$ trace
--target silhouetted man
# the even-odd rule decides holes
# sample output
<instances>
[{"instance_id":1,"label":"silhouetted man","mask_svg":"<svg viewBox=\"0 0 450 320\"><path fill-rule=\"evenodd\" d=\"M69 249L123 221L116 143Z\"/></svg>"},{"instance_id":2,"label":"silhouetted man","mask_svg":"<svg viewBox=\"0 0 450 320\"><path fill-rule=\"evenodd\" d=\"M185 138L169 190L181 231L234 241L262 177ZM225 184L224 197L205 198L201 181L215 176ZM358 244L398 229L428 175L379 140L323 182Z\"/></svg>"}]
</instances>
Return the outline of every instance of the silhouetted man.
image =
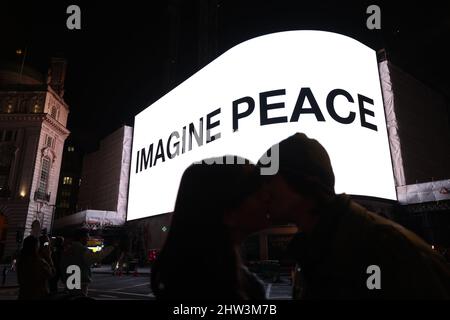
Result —
<instances>
[{"instance_id":1,"label":"silhouetted man","mask_svg":"<svg viewBox=\"0 0 450 320\"><path fill-rule=\"evenodd\" d=\"M295 294L297 298L312 299L411 298L450 298L450 276L449 267L440 255L416 235L396 223L372 213L354 202L345 194L336 195L334 189L335 180L329 156L321 144L303 134L298 133L279 143L279 172L269 178L261 191L268 204L268 217L273 224L295 223L301 232L296 235L290 244L289 248L298 264L302 281Z\"/></svg>"}]
</instances>

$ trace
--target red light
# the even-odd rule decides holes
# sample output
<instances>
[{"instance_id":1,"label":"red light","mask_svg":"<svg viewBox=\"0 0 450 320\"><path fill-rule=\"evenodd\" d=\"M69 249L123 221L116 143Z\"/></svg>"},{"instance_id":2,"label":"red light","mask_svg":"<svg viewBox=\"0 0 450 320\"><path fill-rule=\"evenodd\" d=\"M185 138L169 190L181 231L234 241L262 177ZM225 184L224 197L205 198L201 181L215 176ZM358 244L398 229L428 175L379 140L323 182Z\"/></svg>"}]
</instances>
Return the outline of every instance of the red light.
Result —
<instances>
[{"instance_id":1,"label":"red light","mask_svg":"<svg viewBox=\"0 0 450 320\"><path fill-rule=\"evenodd\" d=\"M148 251L148 259L150 262L154 262L156 260L157 256L157 250L155 249L153 249Z\"/></svg>"}]
</instances>

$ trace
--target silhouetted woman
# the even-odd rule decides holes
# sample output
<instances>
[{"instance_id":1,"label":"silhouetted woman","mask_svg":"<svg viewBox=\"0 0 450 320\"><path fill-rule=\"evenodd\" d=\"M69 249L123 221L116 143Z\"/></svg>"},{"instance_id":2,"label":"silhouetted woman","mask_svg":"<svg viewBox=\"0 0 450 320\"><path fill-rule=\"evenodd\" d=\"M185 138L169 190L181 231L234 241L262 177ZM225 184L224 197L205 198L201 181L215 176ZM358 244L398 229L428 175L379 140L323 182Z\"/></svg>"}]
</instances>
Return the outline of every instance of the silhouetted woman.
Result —
<instances>
[{"instance_id":1,"label":"silhouetted woman","mask_svg":"<svg viewBox=\"0 0 450 320\"><path fill-rule=\"evenodd\" d=\"M248 164L220 165L216 164L208 165L203 163L195 164L186 169L181 180L168 237L153 267L151 284L155 296L159 299L208 300L224 300L265 299L265 292L262 282L242 265L238 248L246 235L263 227L259 221L251 221L251 216L241 221L239 217L250 207L254 210L255 204L250 202L249 197L260 185L260 176L255 166ZM234 227L239 222L239 227Z\"/></svg>"},{"instance_id":2,"label":"silhouetted woman","mask_svg":"<svg viewBox=\"0 0 450 320\"><path fill-rule=\"evenodd\" d=\"M18 299L43 299L48 297L49 292L48 281L53 274L51 266L42 258L40 256L38 252L39 248L39 242L37 238L33 236L27 236L24 240L17 267L17 274L19 286L19 294Z\"/></svg>"}]
</instances>

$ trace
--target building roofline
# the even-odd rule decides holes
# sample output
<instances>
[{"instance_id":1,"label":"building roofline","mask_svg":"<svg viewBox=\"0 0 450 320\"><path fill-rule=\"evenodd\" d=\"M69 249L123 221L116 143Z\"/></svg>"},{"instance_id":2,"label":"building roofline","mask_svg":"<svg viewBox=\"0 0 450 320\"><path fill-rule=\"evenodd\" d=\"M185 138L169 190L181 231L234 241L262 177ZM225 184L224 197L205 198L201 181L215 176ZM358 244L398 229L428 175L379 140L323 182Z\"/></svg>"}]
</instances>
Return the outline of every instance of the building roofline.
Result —
<instances>
[{"instance_id":1,"label":"building roofline","mask_svg":"<svg viewBox=\"0 0 450 320\"><path fill-rule=\"evenodd\" d=\"M22 113L10 113L12 114L4 113L0 113L0 121L2 120L11 121L9 120L30 121L39 121L48 124L54 129L62 136L68 136L70 133L70 131L55 119L50 116L49 114L45 113L38 113L34 114L26 113L28 114Z\"/></svg>"}]
</instances>

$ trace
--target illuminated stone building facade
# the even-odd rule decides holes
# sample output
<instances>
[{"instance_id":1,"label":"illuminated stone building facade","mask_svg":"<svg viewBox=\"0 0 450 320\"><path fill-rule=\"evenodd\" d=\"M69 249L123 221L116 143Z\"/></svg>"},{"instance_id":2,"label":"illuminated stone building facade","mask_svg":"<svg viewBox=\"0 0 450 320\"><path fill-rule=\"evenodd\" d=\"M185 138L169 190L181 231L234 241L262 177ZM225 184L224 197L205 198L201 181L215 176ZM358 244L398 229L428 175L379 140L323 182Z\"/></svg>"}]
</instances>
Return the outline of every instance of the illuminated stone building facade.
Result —
<instances>
[{"instance_id":1,"label":"illuminated stone building facade","mask_svg":"<svg viewBox=\"0 0 450 320\"><path fill-rule=\"evenodd\" d=\"M52 226L63 149L65 140L70 133L66 127L69 112L69 108L63 98L66 63L64 59L52 58L47 78L28 67L13 65L5 65L0 67L0 214L3 222L0 237L0 259L13 255L22 241L31 232L31 225L34 220L39 220L43 229L51 230Z\"/></svg>"}]
</instances>

